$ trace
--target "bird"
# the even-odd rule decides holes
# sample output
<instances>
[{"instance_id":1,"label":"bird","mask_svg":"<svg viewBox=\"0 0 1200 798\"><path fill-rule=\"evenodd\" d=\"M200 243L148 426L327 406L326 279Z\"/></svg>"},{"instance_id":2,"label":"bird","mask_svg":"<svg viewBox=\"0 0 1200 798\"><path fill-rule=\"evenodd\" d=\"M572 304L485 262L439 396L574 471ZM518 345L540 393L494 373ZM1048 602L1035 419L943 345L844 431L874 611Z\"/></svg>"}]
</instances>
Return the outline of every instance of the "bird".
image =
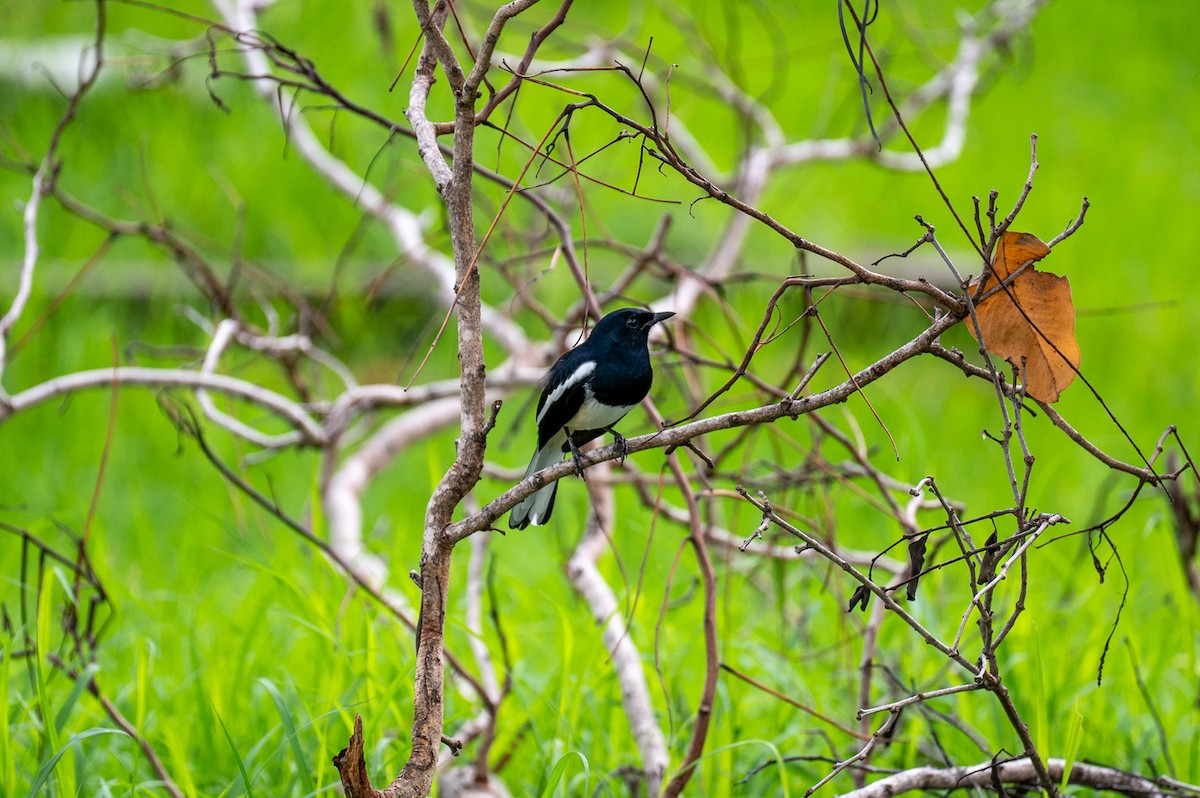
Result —
<instances>
[{"instance_id":1,"label":"bird","mask_svg":"<svg viewBox=\"0 0 1200 798\"><path fill-rule=\"evenodd\" d=\"M559 461L564 453L572 452L577 476L582 477L586 458L579 448L607 431L612 433L624 457L628 452L628 442L612 427L649 394L653 377L648 345L648 336L653 326L676 315L670 311L656 313L639 308L623 308L608 313L599 321L586 341L563 355L548 370L536 410L537 448L525 472L526 478ZM513 507L509 520L510 529L547 524L553 508L557 485L557 480L543 487Z\"/></svg>"}]
</instances>

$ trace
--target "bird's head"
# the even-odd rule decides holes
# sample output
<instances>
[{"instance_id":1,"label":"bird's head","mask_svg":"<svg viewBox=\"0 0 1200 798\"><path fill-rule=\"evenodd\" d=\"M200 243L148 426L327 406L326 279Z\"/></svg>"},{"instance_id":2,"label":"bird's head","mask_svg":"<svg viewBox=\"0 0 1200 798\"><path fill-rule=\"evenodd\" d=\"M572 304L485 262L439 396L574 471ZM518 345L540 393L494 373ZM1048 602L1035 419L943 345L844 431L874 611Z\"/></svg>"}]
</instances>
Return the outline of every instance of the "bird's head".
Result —
<instances>
[{"instance_id":1,"label":"bird's head","mask_svg":"<svg viewBox=\"0 0 1200 798\"><path fill-rule=\"evenodd\" d=\"M605 336L626 340L645 340L650 330L654 325L676 315L669 311L657 313L639 308L622 308L606 315L598 322L591 335L592 337Z\"/></svg>"}]
</instances>

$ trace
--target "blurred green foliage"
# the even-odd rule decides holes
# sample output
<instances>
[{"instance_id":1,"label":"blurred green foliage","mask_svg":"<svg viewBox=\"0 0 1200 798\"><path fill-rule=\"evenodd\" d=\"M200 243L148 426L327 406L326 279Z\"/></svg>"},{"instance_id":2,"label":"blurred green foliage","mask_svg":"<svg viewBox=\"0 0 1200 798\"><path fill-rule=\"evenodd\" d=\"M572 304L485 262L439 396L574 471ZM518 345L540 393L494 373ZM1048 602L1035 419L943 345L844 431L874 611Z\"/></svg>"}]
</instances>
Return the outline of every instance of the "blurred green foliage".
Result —
<instances>
[{"instance_id":1,"label":"blurred green foliage","mask_svg":"<svg viewBox=\"0 0 1200 798\"><path fill-rule=\"evenodd\" d=\"M226 484L169 422L150 391L122 387L111 432L108 391L85 393L20 414L0 425L0 520L63 545L62 527L90 535L90 553L116 610L101 649L98 684L156 747L173 777L191 795L245 795L241 762L259 795L306 795L337 780L329 759L343 744L354 712L368 717L369 763L378 783L396 773L407 756L413 652L411 634L346 584L312 549ZM1197 5L1049 2L974 100L964 154L936 174L960 214L994 187L1007 208L1027 176L1030 132L1039 134L1037 185L1016 227L1050 240L1091 199L1086 225L1044 263L1072 280L1085 375L1145 453L1170 423L1197 452L1198 377L1192 363L1200 294L1189 277L1200 188ZM244 302L287 309L274 291L285 285L320 301L329 295L330 346L364 382L408 380L443 315L385 232L316 176L285 140L271 111L242 80L207 78L208 5L191 2L164 8L109 3L108 68L62 142L62 187L112 217L169 223L225 274L244 269ZM1122 556L1099 581L1084 540L1067 538L1034 553L1028 613L1006 648L1006 679L1027 718L1046 717L1050 755L1063 755L1076 710L1083 715L1082 758L1132 769L1167 766L1150 710L1138 689L1130 648L1156 705L1179 778L1199 781L1197 604L1181 575L1164 498L1148 490L1111 534ZM732 108L695 87L715 62L772 111L789 138L862 135L862 105L831 3L580 4L541 55L568 58L595 38L636 41L659 76L671 69L671 121L700 141L719 170L732 170L747 135ZM616 769L638 763L603 644L560 569L586 511L584 490L566 482L553 526L492 541L491 565L514 664L514 695L503 707L496 749L514 753L503 775L518 795L540 791L569 752L581 752L607 794L625 795ZM38 230L42 250L33 299L12 341L44 322L10 357L3 380L10 394L66 372L121 363L191 364L208 340L177 306L211 314L169 258L143 241L121 238L56 308L52 302L102 244L104 232L47 201ZM843 613L848 583L822 568L722 555L721 659L818 711L853 726L861 619ZM997 449L979 435L998 424L991 391L934 360L918 360L868 391L898 450L859 399L828 415L860 430L884 470L912 484L929 473L972 513L1006 505L1008 488ZM631 501L623 505L604 573L613 581L644 652L675 764L686 746L703 669L695 575L686 555L670 580L680 535ZM806 237L865 263L906 248L920 235L913 214L929 219L961 265L971 250L924 173L898 173L863 161L809 164L780 175L758 205ZM307 57L350 98L402 123L406 80L387 90L417 37L403 5L282 3L265 10L260 26ZM744 683L724 677L694 795L795 795L828 768L801 760L739 780L774 754L844 756L851 742ZM7 308L24 248L20 209L29 192L29 174L65 104L49 76L1 75L0 306ZM647 162L638 190L680 204L656 204L586 184L587 234L642 245L665 212L673 218L666 249L677 262L696 267L731 212ZM334 153L408 206L425 210L430 244L448 249L441 206L411 141L304 96L299 106ZM416 600L403 574L418 561L425 499L454 454L450 430L397 461L364 496L368 544L391 564L395 589ZM7 729L0 754L0 795L22 795L51 752L24 662L10 657L22 639L20 538L0 536ZM1038 418L1028 423L1034 504L1085 526L1116 511L1131 489ZM955 51L960 2L889 3L872 29L894 91L906 91ZM859 368L914 335L923 322L910 308L841 295L821 307L844 357ZM155 776L130 740L109 735L78 740L54 789L78 781L80 794L155 794ZM213 433L216 448L292 515L313 521L317 457L304 451L255 460L243 444ZM503 263L551 310L574 301L577 289L547 248L531 262L505 264L529 246L521 237L498 235L485 257L484 299L505 307L514 291L496 268ZM91 3L24 3L7 8L3 46L23 54L62 40L78 50L92 31ZM899 535L851 490L835 486L827 495L792 494L799 511L832 519L846 545L878 550ZM955 763L987 759L962 733L917 712L880 763L897 767L932 758L934 740ZM690 320L736 352L762 316L763 283L726 285L732 316L706 305ZM888 621L878 644L906 688L931 689L961 678L919 651L906 629ZM1137 458L1095 397L1080 383L1063 395L1060 411L1101 448L1127 461ZM508 129L527 143L539 142L571 95L527 85ZM523 466L531 430L524 395L508 401L488 456L504 466ZM925 577L913 613L939 628L963 611L962 590L949 570ZM779 277L798 270L795 250L763 227L751 231L741 269ZM812 443L807 425L783 423L781 436L752 447L755 474L803 457ZM969 694L936 705L1019 751L995 704ZM637 171L636 145L623 141L590 163L589 175L629 188ZM616 73L562 80L639 114L638 97ZM482 129L479 162L515 175L528 152ZM607 119L583 113L571 133L576 154L593 151L620 132ZM84 695L56 739L112 724ZM597 245L587 255L598 285L620 273L629 259ZM516 19L500 47L518 52L549 7ZM790 368L796 337L768 346L756 361L763 370ZM283 374L231 355L230 372L282 386ZM659 367L663 412L685 414L670 366ZM448 730L477 712L471 697L447 690ZM944 266L926 247L902 266L943 280ZM444 341L422 378L452 376L457 363ZM558 180L555 201L583 235L573 187ZM480 224L491 221L504 192L480 181ZM1098 660L1122 602L1125 572L1130 588L1099 687ZM922 144L937 140L943 119L935 111L913 127ZM730 502L728 528L750 534L759 519ZM518 201L505 216L511 230L543 225ZM467 650L458 604L446 632L450 651ZM108 434L113 440L94 518L88 512ZM73 685L59 672L48 684L50 706L62 705ZM582 794L582 778L571 764L565 794ZM460 11L477 26L487 7L469 2ZM735 389L715 409L742 406L749 397ZM870 100L877 124L887 116L878 90ZM813 388L841 380L831 363ZM972 350L961 328L947 342ZM484 500L506 486L483 482ZM444 93L430 115L447 117ZM626 432L647 428L636 412Z\"/></svg>"}]
</instances>

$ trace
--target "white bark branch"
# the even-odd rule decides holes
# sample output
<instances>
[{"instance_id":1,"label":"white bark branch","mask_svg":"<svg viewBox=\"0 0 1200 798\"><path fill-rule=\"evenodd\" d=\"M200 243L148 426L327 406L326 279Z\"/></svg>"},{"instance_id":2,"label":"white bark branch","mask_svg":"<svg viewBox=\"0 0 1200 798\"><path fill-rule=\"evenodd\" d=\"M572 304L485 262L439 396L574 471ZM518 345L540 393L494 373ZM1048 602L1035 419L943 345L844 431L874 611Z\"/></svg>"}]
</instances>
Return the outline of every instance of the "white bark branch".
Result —
<instances>
[{"instance_id":1,"label":"white bark branch","mask_svg":"<svg viewBox=\"0 0 1200 798\"><path fill-rule=\"evenodd\" d=\"M488 701L494 705L500 700L501 691L489 649L483 638L483 596L485 588L487 551L491 533L486 531L471 538L467 580L465 625L468 632L468 641L479 670L479 680L486 692Z\"/></svg>"},{"instance_id":2,"label":"white bark branch","mask_svg":"<svg viewBox=\"0 0 1200 798\"><path fill-rule=\"evenodd\" d=\"M270 103L285 130L290 145L333 187L384 225L402 256L435 279L439 299L447 308L453 304L457 291L452 260L426 244L419 215L387 199L375 186L351 169L322 145L302 114L287 105L274 80L269 59L257 43L257 4L244 0L213 0L232 30L239 31L239 40L244 44L242 55L250 74L264 76L253 81L254 88L261 98ZM511 352L519 352L528 346L528 340L520 326L493 308L484 306L483 321L493 338ZM443 189L442 179L449 180L449 168L440 154L434 137L428 154L421 150L427 166L434 171L431 161L440 162L444 175L438 170L434 172L439 191ZM420 148L425 146L418 129L414 123Z\"/></svg>"},{"instance_id":3,"label":"white bark branch","mask_svg":"<svg viewBox=\"0 0 1200 798\"><path fill-rule=\"evenodd\" d=\"M82 371L53 378L9 397L8 402L0 405L0 422L16 413L43 402L81 390L109 387L114 383L158 388L169 387L216 391L248 401L272 412L302 433L304 442L322 446L326 441L325 431L301 404L254 383L216 373L208 374L180 369L168 369L141 367L116 367Z\"/></svg>"},{"instance_id":4,"label":"white bark branch","mask_svg":"<svg viewBox=\"0 0 1200 798\"><path fill-rule=\"evenodd\" d=\"M297 430L277 435L272 435L262 432L218 409L208 391L203 388L196 390L197 400L206 417L216 424L254 444L268 449L289 447L303 441L304 435ZM215 372L221 355L236 335L239 325L234 319L224 319L217 327L202 364L200 373L212 376Z\"/></svg>"},{"instance_id":5,"label":"white bark branch","mask_svg":"<svg viewBox=\"0 0 1200 798\"><path fill-rule=\"evenodd\" d=\"M32 292L34 275L40 254L37 227L42 200L56 178L58 146L64 132L74 119L82 98L96 82L103 64L103 49L105 41L106 16L102 6L98 11L95 38L79 57L79 84L68 99L66 108L50 136L46 152L31 181L31 192L22 214L24 251L19 272L17 289L8 310L0 318L0 420L10 399L3 386L3 377L7 359L7 338L12 328L22 315Z\"/></svg>"},{"instance_id":6,"label":"white bark branch","mask_svg":"<svg viewBox=\"0 0 1200 798\"><path fill-rule=\"evenodd\" d=\"M382 560L367 551L362 538L362 496L376 475L390 464L398 453L430 434L459 420L458 394L419 406L389 421L352 454L345 457L330 477L323 492L323 506L329 529L329 545L347 561L359 563L373 584L382 584L387 578L388 568ZM331 452L329 456L336 459L336 453Z\"/></svg>"},{"instance_id":7,"label":"white bark branch","mask_svg":"<svg viewBox=\"0 0 1200 798\"><path fill-rule=\"evenodd\" d=\"M45 191L46 172L50 165L49 156L42 163L33 177L30 198L26 203L23 213L23 223L25 248L19 274L17 291L8 310L0 320L0 408L8 402L9 398L2 385L2 379L7 357L7 342L8 334L23 312L32 290L33 278L40 252L37 234L37 226L38 214Z\"/></svg>"},{"instance_id":8,"label":"white bark branch","mask_svg":"<svg viewBox=\"0 0 1200 798\"><path fill-rule=\"evenodd\" d=\"M435 32L425 32L424 39L409 93L409 104L404 113L413 129L418 146L418 153L432 177L438 193L444 195L452 180L452 170L438 147L436 130L426 113L427 100L436 78ZM431 16L428 25L440 27L445 22L447 9L440 5Z\"/></svg>"},{"instance_id":9,"label":"white bark branch","mask_svg":"<svg viewBox=\"0 0 1200 798\"><path fill-rule=\"evenodd\" d=\"M921 767L903 771L879 780L862 788L842 794L840 798L887 798L915 790L927 793L932 791L991 787L994 778L1005 784L1037 784L1038 776L1030 759L1024 758L993 765L990 761L974 765L945 768ZM1096 765L1077 762L1071 767L1068 783L1121 793L1140 798L1166 798L1179 793L1159 786L1156 782L1133 773ZM1056 782L1060 782L1067 763L1061 759L1050 759L1045 762L1050 776Z\"/></svg>"}]
</instances>

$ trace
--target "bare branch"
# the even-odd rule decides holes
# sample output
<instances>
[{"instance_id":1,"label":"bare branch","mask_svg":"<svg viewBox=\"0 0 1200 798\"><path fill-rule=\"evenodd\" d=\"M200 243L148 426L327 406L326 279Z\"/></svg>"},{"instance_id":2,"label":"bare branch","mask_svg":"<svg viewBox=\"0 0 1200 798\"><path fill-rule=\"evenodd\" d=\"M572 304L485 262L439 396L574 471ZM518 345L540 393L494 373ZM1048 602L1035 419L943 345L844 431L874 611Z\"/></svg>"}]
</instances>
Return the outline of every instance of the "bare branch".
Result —
<instances>
[{"instance_id":1,"label":"bare branch","mask_svg":"<svg viewBox=\"0 0 1200 798\"><path fill-rule=\"evenodd\" d=\"M989 761L973 765L944 768L922 767L904 771L877 781L865 787L842 794L842 798L886 798L915 790L925 793L940 790L954 790L972 788L989 788L998 780L1003 784L1031 787L1037 783L1037 774L1030 758L1019 759L994 763ZM1070 769L1069 784L1108 790L1139 798L1164 798L1181 794L1174 789L1159 786L1156 782L1126 771L1075 761ZM1056 782L1060 782L1068 764L1062 759L1052 759L1047 762L1048 774Z\"/></svg>"},{"instance_id":2,"label":"bare branch","mask_svg":"<svg viewBox=\"0 0 1200 798\"><path fill-rule=\"evenodd\" d=\"M911 705L923 702L930 699L981 689L982 684L975 682L918 693L901 700L859 710L858 715L861 718L884 711L892 712Z\"/></svg>"},{"instance_id":3,"label":"bare branch","mask_svg":"<svg viewBox=\"0 0 1200 798\"><path fill-rule=\"evenodd\" d=\"M422 0L413 0L424 35L424 42L410 89L409 104L404 113L412 127L418 144L418 152L433 177L435 186L439 194L444 194L453 177L451 168L439 151L434 126L426 114L427 101L434 82L439 50L454 58L440 31L446 22L449 6L444 3L438 3L431 15L427 4ZM456 63L451 63L446 69L451 70L456 68Z\"/></svg>"},{"instance_id":4,"label":"bare branch","mask_svg":"<svg viewBox=\"0 0 1200 798\"><path fill-rule=\"evenodd\" d=\"M852 756L835 764L831 772L805 791L806 798L816 792L821 787L847 768L861 761L866 761L872 751L880 741L888 735L898 719L900 714L899 710L893 710L884 722L861 749Z\"/></svg>"},{"instance_id":5,"label":"bare branch","mask_svg":"<svg viewBox=\"0 0 1200 798\"><path fill-rule=\"evenodd\" d=\"M75 119L82 100L97 80L104 62L103 58L107 21L105 0L96 0L96 26L90 57L83 56L80 61L81 79L78 86L68 99L67 106L50 136L47 151L32 178L30 197L26 202L22 213L24 248L16 292L8 309L0 318L0 419L9 399L3 387L3 377L7 354L7 341L9 332L22 315L32 293L34 274L40 254L37 227L42 200L57 180L58 162L58 147L65 132Z\"/></svg>"},{"instance_id":6,"label":"bare branch","mask_svg":"<svg viewBox=\"0 0 1200 798\"><path fill-rule=\"evenodd\" d=\"M967 622L973 610L978 607L982 610L981 599L995 588L999 583L1005 579L1011 566L1021 558L1029 547L1052 525L1070 522L1056 514L1042 518L1035 529L1028 535L1017 549L1003 564L995 576L982 587L973 597L962 617L953 645L956 651L961 642Z\"/></svg>"},{"instance_id":7,"label":"bare branch","mask_svg":"<svg viewBox=\"0 0 1200 798\"><path fill-rule=\"evenodd\" d=\"M302 434L304 443L320 445L326 441L324 430L300 404L251 382L216 373L208 374L178 369L166 369L142 367L117 367L76 372L51 379L12 396L6 405L0 405L0 422L14 414L46 401L81 390L111 387L114 381L122 384L157 388L176 387L219 392L254 403L274 413Z\"/></svg>"}]
</instances>

